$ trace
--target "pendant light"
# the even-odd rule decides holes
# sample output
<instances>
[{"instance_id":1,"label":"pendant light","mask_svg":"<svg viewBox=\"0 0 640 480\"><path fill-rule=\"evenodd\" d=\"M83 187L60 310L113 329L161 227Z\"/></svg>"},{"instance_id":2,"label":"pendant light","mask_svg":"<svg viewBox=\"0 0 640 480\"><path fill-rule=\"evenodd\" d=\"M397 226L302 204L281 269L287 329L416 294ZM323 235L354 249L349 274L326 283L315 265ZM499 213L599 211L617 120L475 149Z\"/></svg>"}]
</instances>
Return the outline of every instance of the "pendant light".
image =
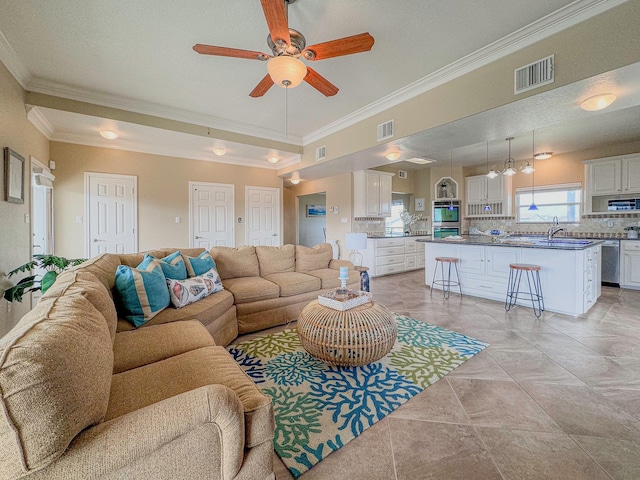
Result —
<instances>
[{"instance_id":1,"label":"pendant light","mask_svg":"<svg viewBox=\"0 0 640 480\"><path fill-rule=\"evenodd\" d=\"M485 197L486 203L483 209L484 212L487 213L491 212L491 206L489 205L488 198L489 178L495 178L488 175L490 174L487 174L486 186L485 193ZM488 170L489 164L489 144L487 139L486 146L486 164ZM497 177L497 173L496 172L492 170L488 172L490 173L493 172Z\"/></svg>"},{"instance_id":2,"label":"pendant light","mask_svg":"<svg viewBox=\"0 0 640 480\"><path fill-rule=\"evenodd\" d=\"M532 133L532 159L533 163L532 170L532 202L528 209L530 211L537 211L539 210L535 202L535 130Z\"/></svg>"},{"instance_id":3,"label":"pendant light","mask_svg":"<svg viewBox=\"0 0 640 480\"><path fill-rule=\"evenodd\" d=\"M509 142L508 151L508 157L505 161L504 166L506 167L502 170L502 174L507 176L511 176L517 174L516 170L514 167L515 160L511 156L511 142L515 137L509 137L505 139Z\"/></svg>"},{"instance_id":4,"label":"pendant light","mask_svg":"<svg viewBox=\"0 0 640 480\"><path fill-rule=\"evenodd\" d=\"M453 199L455 195L454 195L452 191L450 194L450 203L448 207L448 210L454 210L455 208L453 205ZM453 183L452 164L452 148L450 151L450 178Z\"/></svg>"}]
</instances>

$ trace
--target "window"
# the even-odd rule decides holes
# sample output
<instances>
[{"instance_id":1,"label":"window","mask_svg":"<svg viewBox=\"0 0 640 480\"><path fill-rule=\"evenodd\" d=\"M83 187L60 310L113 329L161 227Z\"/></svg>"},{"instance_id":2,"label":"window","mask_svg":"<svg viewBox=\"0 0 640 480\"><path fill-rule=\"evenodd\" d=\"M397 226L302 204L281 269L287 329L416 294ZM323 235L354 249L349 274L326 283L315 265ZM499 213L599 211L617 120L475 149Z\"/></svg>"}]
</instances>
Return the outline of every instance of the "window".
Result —
<instances>
[{"instance_id":1,"label":"window","mask_svg":"<svg viewBox=\"0 0 640 480\"><path fill-rule=\"evenodd\" d=\"M580 214L582 193L580 184L565 184L561 185L555 185L536 187L534 192L531 188L520 188L516 189L516 201L517 221L520 223L545 223L552 222L555 216L560 222L567 223L578 223L580 220ZM539 210L528 210L534 199Z\"/></svg>"},{"instance_id":2,"label":"window","mask_svg":"<svg viewBox=\"0 0 640 480\"><path fill-rule=\"evenodd\" d=\"M405 208L404 203L402 199L393 199L391 206L391 216L385 218L385 229L389 232L400 232L404 231L404 224L400 217L400 215Z\"/></svg>"}]
</instances>

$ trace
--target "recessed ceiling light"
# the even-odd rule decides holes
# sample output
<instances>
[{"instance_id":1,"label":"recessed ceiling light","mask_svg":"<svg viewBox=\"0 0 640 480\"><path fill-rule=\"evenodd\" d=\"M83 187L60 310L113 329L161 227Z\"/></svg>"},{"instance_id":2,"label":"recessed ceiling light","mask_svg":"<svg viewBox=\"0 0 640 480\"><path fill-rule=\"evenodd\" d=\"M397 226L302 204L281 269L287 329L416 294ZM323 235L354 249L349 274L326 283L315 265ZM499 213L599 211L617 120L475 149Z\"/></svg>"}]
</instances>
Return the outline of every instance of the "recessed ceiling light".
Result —
<instances>
[{"instance_id":1,"label":"recessed ceiling light","mask_svg":"<svg viewBox=\"0 0 640 480\"><path fill-rule=\"evenodd\" d=\"M580 104L581 108L588 111L596 111L601 110L609 106L616 100L617 96L611 93L605 93L593 96L586 99Z\"/></svg>"},{"instance_id":2,"label":"recessed ceiling light","mask_svg":"<svg viewBox=\"0 0 640 480\"><path fill-rule=\"evenodd\" d=\"M118 134L116 132L108 130L102 130L99 132L102 137L112 140L118 138Z\"/></svg>"},{"instance_id":3,"label":"recessed ceiling light","mask_svg":"<svg viewBox=\"0 0 640 480\"><path fill-rule=\"evenodd\" d=\"M401 155L401 153L396 151L397 152L390 152L386 154L386 158L390 161L395 161L399 159Z\"/></svg>"},{"instance_id":4,"label":"recessed ceiling light","mask_svg":"<svg viewBox=\"0 0 640 480\"><path fill-rule=\"evenodd\" d=\"M268 157L267 161L273 164L274 164L278 163L279 159L278 157Z\"/></svg>"},{"instance_id":5,"label":"recessed ceiling light","mask_svg":"<svg viewBox=\"0 0 640 480\"><path fill-rule=\"evenodd\" d=\"M554 153L550 152L542 152L534 155L534 158L537 160L545 160L552 157Z\"/></svg>"},{"instance_id":6,"label":"recessed ceiling light","mask_svg":"<svg viewBox=\"0 0 640 480\"><path fill-rule=\"evenodd\" d=\"M218 156L223 156L226 152L227 151L223 148L218 147L213 149L213 153Z\"/></svg>"},{"instance_id":7,"label":"recessed ceiling light","mask_svg":"<svg viewBox=\"0 0 640 480\"><path fill-rule=\"evenodd\" d=\"M432 163L434 162L434 160L416 157L408 159L405 160L405 161L413 163L422 165Z\"/></svg>"}]
</instances>

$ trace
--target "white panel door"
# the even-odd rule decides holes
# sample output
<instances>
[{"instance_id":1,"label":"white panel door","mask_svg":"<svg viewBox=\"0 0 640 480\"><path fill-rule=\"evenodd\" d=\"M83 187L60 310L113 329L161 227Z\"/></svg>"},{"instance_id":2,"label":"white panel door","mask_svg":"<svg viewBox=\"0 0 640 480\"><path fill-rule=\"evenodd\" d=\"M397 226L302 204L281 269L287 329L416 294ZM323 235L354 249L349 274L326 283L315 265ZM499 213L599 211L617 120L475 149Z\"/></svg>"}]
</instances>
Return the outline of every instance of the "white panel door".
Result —
<instances>
[{"instance_id":1,"label":"white panel door","mask_svg":"<svg viewBox=\"0 0 640 480\"><path fill-rule=\"evenodd\" d=\"M256 187L246 187L246 197L245 201L246 209L246 239L245 243L248 245L277 246L281 245L280 228L280 190L276 188Z\"/></svg>"},{"instance_id":2,"label":"white panel door","mask_svg":"<svg viewBox=\"0 0 640 480\"><path fill-rule=\"evenodd\" d=\"M133 176L85 173L86 225L85 237L87 255L91 257L104 253L133 253L137 251L137 177Z\"/></svg>"},{"instance_id":3,"label":"white panel door","mask_svg":"<svg viewBox=\"0 0 640 480\"><path fill-rule=\"evenodd\" d=\"M198 183L190 182L190 246L209 249L215 246L235 246L234 223L234 186L227 184Z\"/></svg>"}]
</instances>

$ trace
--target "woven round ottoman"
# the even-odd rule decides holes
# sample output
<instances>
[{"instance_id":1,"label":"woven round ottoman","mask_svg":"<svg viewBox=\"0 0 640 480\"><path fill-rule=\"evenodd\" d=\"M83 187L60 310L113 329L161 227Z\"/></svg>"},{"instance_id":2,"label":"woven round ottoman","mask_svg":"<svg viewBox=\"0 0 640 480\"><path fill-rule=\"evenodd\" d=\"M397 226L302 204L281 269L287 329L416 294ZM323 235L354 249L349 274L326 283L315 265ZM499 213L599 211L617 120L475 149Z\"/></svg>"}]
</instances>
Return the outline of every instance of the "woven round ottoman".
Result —
<instances>
[{"instance_id":1,"label":"woven round ottoman","mask_svg":"<svg viewBox=\"0 0 640 480\"><path fill-rule=\"evenodd\" d=\"M390 351L395 342L397 334L397 326L392 314L384 305L372 302L343 311L339 311L320 305L316 299L306 306L300 314L297 324L297 329L299 337L303 346L308 353L318 359L330 364L344 366L358 366L367 364L380 359Z\"/></svg>"}]
</instances>

